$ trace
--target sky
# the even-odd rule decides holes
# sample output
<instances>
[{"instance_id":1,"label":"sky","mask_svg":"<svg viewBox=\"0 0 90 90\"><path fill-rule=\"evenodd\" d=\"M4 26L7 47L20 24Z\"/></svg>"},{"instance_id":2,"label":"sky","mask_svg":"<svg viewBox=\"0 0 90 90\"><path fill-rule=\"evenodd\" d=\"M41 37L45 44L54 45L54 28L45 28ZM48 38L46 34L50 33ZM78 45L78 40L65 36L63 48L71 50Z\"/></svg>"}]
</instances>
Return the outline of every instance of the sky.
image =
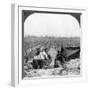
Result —
<instances>
[{"instance_id":1,"label":"sky","mask_svg":"<svg viewBox=\"0 0 90 90\"><path fill-rule=\"evenodd\" d=\"M47 36L62 37L80 37L80 33L81 31L80 26L76 18L70 15L66 14L55 14L39 13L35 13L29 16L28 17L25 21L24 24L24 36Z\"/></svg>"}]
</instances>

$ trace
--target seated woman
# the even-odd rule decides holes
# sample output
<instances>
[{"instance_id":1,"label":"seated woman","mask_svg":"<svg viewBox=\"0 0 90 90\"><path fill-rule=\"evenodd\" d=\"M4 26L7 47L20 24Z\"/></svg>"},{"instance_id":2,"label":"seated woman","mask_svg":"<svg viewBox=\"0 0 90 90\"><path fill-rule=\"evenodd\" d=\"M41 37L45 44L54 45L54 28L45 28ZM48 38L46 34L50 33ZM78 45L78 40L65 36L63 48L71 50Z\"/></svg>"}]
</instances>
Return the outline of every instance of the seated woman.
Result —
<instances>
[{"instance_id":1,"label":"seated woman","mask_svg":"<svg viewBox=\"0 0 90 90\"><path fill-rule=\"evenodd\" d=\"M33 56L33 60L32 64L34 69L38 69L42 67L42 65L41 67L42 63L39 53L40 55L40 49L37 48L36 51L34 58Z\"/></svg>"},{"instance_id":2,"label":"seated woman","mask_svg":"<svg viewBox=\"0 0 90 90\"><path fill-rule=\"evenodd\" d=\"M57 53L56 60L55 58L55 63L54 67L56 68L62 66L63 67L66 59L65 56L61 53L62 52L58 50Z\"/></svg>"}]
</instances>

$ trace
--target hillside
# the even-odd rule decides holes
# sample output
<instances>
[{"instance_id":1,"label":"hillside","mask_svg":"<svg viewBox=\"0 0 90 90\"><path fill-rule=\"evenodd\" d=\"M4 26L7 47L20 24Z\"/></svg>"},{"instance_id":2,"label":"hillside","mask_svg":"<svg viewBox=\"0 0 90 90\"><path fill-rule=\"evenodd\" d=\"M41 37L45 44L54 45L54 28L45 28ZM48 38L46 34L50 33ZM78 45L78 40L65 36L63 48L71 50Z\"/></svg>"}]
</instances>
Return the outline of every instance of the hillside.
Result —
<instances>
[{"instance_id":1,"label":"hillside","mask_svg":"<svg viewBox=\"0 0 90 90\"><path fill-rule=\"evenodd\" d=\"M67 37L69 38L65 37L49 37L45 36L47 37L44 37L40 36L42 37L30 36L26 36L28 37L24 37L24 49L26 49L34 47L38 45L40 45L50 48L48 47L53 46L60 47L62 45L65 47L80 47L80 38L78 37Z\"/></svg>"}]
</instances>

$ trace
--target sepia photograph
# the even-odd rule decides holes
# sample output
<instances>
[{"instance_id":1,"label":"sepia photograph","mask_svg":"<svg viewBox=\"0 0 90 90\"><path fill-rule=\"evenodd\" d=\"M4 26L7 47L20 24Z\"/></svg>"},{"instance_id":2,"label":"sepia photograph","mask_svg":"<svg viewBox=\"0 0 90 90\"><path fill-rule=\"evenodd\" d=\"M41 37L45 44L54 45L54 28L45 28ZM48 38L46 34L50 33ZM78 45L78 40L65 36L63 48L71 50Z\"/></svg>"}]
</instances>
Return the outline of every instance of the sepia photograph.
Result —
<instances>
[{"instance_id":1,"label":"sepia photograph","mask_svg":"<svg viewBox=\"0 0 90 90\"><path fill-rule=\"evenodd\" d=\"M45 78L52 77L60 77L60 78L65 76L69 77L76 76L80 76L81 70L81 61L80 57L81 47L81 25L81 13L63 12L45 11L26 10L22 10L22 29L23 33L22 40L23 38L22 45L22 53L23 57L22 62L22 78L40 78L47 77Z\"/></svg>"}]
</instances>

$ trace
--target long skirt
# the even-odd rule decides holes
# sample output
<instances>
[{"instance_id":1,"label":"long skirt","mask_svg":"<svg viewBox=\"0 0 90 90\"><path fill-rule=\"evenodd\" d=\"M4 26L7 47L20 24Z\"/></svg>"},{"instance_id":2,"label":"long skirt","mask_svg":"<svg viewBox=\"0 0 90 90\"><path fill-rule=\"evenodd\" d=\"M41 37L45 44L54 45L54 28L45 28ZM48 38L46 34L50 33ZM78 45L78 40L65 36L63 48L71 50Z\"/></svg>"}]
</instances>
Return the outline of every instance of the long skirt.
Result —
<instances>
[{"instance_id":1,"label":"long skirt","mask_svg":"<svg viewBox=\"0 0 90 90\"><path fill-rule=\"evenodd\" d=\"M39 59L40 60L35 60L34 58L33 63L33 68L36 69L42 69L43 67L43 60Z\"/></svg>"}]
</instances>

